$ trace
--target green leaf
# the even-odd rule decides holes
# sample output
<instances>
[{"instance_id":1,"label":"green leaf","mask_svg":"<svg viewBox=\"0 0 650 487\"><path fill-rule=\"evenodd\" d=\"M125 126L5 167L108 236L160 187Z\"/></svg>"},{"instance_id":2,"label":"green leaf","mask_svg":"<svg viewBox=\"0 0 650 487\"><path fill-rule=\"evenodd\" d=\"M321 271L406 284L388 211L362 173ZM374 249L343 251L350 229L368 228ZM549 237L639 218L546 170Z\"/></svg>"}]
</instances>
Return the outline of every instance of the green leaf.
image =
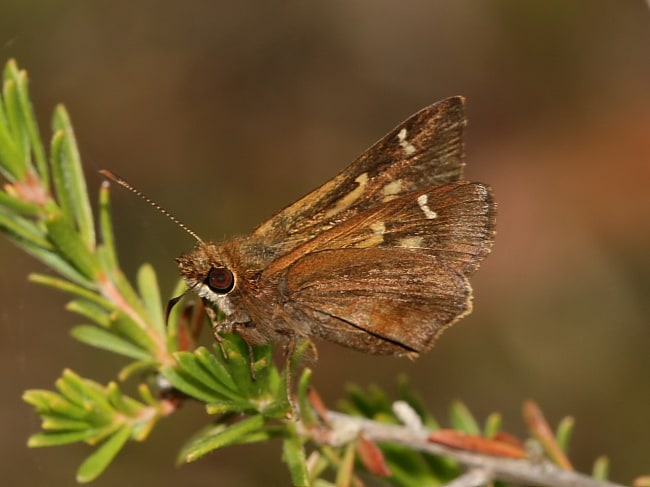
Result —
<instances>
[{"instance_id":1,"label":"green leaf","mask_svg":"<svg viewBox=\"0 0 650 487\"><path fill-rule=\"evenodd\" d=\"M22 224L26 221L18 217L7 217L0 212L0 231L4 231L8 236L11 241L23 250L56 271L69 280L86 288L94 288L93 282L84 276L68 261L64 259L51 245L47 240L40 240L41 235L34 232L38 231L36 226L30 223Z\"/></svg>"},{"instance_id":2,"label":"green leaf","mask_svg":"<svg viewBox=\"0 0 650 487\"><path fill-rule=\"evenodd\" d=\"M21 213L30 216L36 216L40 214L41 208L39 205L28 202L0 190L0 205L11 211L13 213Z\"/></svg>"},{"instance_id":3,"label":"green leaf","mask_svg":"<svg viewBox=\"0 0 650 487\"><path fill-rule=\"evenodd\" d=\"M567 416L562 419L559 424L557 428L556 435L556 440L558 445L564 453L568 452L569 445L575 422L573 417Z\"/></svg>"},{"instance_id":4,"label":"green leaf","mask_svg":"<svg viewBox=\"0 0 650 487\"><path fill-rule=\"evenodd\" d=\"M131 342L138 347L149 352L151 356L157 356L158 348L157 336L154 330L150 326L148 322L144 322L142 316L131 312L127 314L128 309L118 308L110 317L110 329L119 336Z\"/></svg>"},{"instance_id":5,"label":"green leaf","mask_svg":"<svg viewBox=\"0 0 650 487\"><path fill-rule=\"evenodd\" d=\"M49 408L49 404L57 398L60 397L56 393L48 390L36 389L32 389L24 392L22 396L23 401L35 407L39 411L47 411Z\"/></svg>"},{"instance_id":6,"label":"green leaf","mask_svg":"<svg viewBox=\"0 0 650 487\"><path fill-rule=\"evenodd\" d=\"M57 394L56 398L48 403L46 408L38 411L42 418L46 417L47 415L51 415L73 419L82 421L86 421L88 418L88 411L81 406L70 402L66 397L60 394Z\"/></svg>"},{"instance_id":7,"label":"green leaf","mask_svg":"<svg viewBox=\"0 0 650 487\"><path fill-rule=\"evenodd\" d=\"M149 373L158 369L159 365L159 361L156 359L148 359L150 360L145 360L133 362L129 364L124 367L119 371L118 376L119 380L124 382L136 374L140 374Z\"/></svg>"},{"instance_id":8,"label":"green leaf","mask_svg":"<svg viewBox=\"0 0 650 487\"><path fill-rule=\"evenodd\" d=\"M116 411L129 417L137 417L143 410L146 406L142 403L130 397L123 394L116 382L111 382L108 384L107 393L108 399L111 405Z\"/></svg>"},{"instance_id":9,"label":"green leaf","mask_svg":"<svg viewBox=\"0 0 650 487\"><path fill-rule=\"evenodd\" d=\"M44 147L42 143L32 105L30 100L28 88L28 79L26 71L19 71L13 59L8 64L13 63L12 71L15 73L13 78L17 81L18 95L18 100L21 110L24 126L24 130L28 135L37 170L43 185L46 190L48 189L48 181L49 179L47 162Z\"/></svg>"},{"instance_id":10,"label":"green leaf","mask_svg":"<svg viewBox=\"0 0 650 487\"><path fill-rule=\"evenodd\" d=\"M260 415L254 415L229 426L220 425L220 427L203 433L191 440L189 444L184 447L181 453L179 460L187 463L193 462L213 450L234 444L240 444L246 441L246 437L254 433L260 433L265 424L265 419Z\"/></svg>"},{"instance_id":11,"label":"green leaf","mask_svg":"<svg viewBox=\"0 0 650 487\"><path fill-rule=\"evenodd\" d=\"M138 387L138 391L143 401L149 406L159 408L160 406L160 400L155 397L151 389L147 384L141 383Z\"/></svg>"},{"instance_id":12,"label":"green leaf","mask_svg":"<svg viewBox=\"0 0 650 487\"><path fill-rule=\"evenodd\" d=\"M41 426L44 430L48 430L53 431L57 430L78 431L86 431L89 427L89 423L86 421L52 416L46 415L48 416L43 416L43 420Z\"/></svg>"},{"instance_id":13,"label":"green leaf","mask_svg":"<svg viewBox=\"0 0 650 487\"><path fill-rule=\"evenodd\" d=\"M171 383L173 387L190 396L207 403L217 403L223 398L215 394L215 391L211 389L174 367L170 366L166 366L161 369L161 374Z\"/></svg>"},{"instance_id":14,"label":"green leaf","mask_svg":"<svg viewBox=\"0 0 650 487\"><path fill-rule=\"evenodd\" d=\"M312 373L311 369L305 368L302 373L298 382L297 392L298 403L300 410L301 419L305 426L310 427L317 424L318 420L315 412L309 400L310 384Z\"/></svg>"},{"instance_id":15,"label":"green leaf","mask_svg":"<svg viewBox=\"0 0 650 487\"><path fill-rule=\"evenodd\" d=\"M78 469L76 478L79 483L86 483L91 481L98 477L107 467L127 442L132 433L132 427L126 426L121 428L105 442L92 454L86 459Z\"/></svg>"},{"instance_id":16,"label":"green leaf","mask_svg":"<svg viewBox=\"0 0 650 487\"><path fill-rule=\"evenodd\" d=\"M64 157L62 155L65 133L61 130L54 133L52 137L50 148L52 172L52 177L56 194L56 198L63 213L72 221L74 221L72 206L73 206L72 198L66 187L66 177L63 171L62 165L58 161Z\"/></svg>"},{"instance_id":17,"label":"green leaf","mask_svg":"<svg viewBox=\"0 0 650 487\"><path fill-rule=\"evenodd\" d=\"M203 366L200 360L191 352L177 352L173 354L183 372L221 396L228 398L238 398L237 390L232 390L219 381L216 376Z\"/></svg>"},{"instance_id":18,"label":"green leaf","mask_svg":"<svg viewBox=\"0 0 650 487\"><path fill-rule=\"evenodd\" d=\"M138 360L151 360L152 356L149 352L118 336L112 332L92 325L77 325L71 331L71 335L78 340L88 345L132 358Z\"/></svg>"},{"instance_id":19,"label":"green leaf","mask_svg":"<svg viewBox=\"0 0 650 487\"><path fill-rule=\"evenodd\" d=\"M80 158L73 130L67 112L63 106L59 105L55 110L53 122L54 135L51 156L54 183L61 206L65 213L76 225L79 230L80 239L88 249L94 249L96 244L93 217Z\"/></svg>"},{"instance_id":20,"label":"green leaf","mask_svg":"<svg viewBox=\"0 0 650 487\"><path fill-rule=\"evenodd\" d=\"M48 286L56 289L60 291L78 296L96 304L99 306L108 310L112 310L116 307L110 301L94 292L60 278L42 274L33 273L28 276L28 279L32 282Z\"/></svg>"},{"instance_id":21,"label":"green leaf","mask_svg":"<svg viewBox=\"0 0 650 487\"><path fill-rule=\"evenodd\" d=\"M334 484L325 481L319 478L331 464L326 457L319 451L315 451L309 454L309 476L313 487L335 487Z\"/></svg>"},{"instance_id":22,"label":"green leaf","mask_svg":"<svg viewBox=\"0 0 650 487\"><path fill-rule=\"evenodd\" d=\"M118 268L118 261L113 228L111 217L109 182L104 181L100 187L99 196L99 225L102 244L98 247L98 251L101 251L103 259L101 259L109 275L113 275Z\"/></svg>"},{"instance_id":23,"label":"green leaf","mask_svg":"<svg viewBox=\"0 0 650 487\"><path fill-rule=\"evenodd\" d=\"M485 424L484 431L484 436L487 438L492 438L501 430L502 418L499 413L493 413L488 416Z\"/></svg>"},{"instance_id":24,"label":"green leaf","mask_svg":"<svg viewBox=\"0 0 650 487\"><path fill-rule=\"evenodd\" d=\"M609 461L608 457L604 456L599 456L594 463L592 471L592 475L596 480L606 481L609 477Z\"/></svg>"},{"instance_id":25,"label":"green leaf","mask_svg":"<svg viewBox=\"0 0 650 487\"><path fill-rule=\"evenodd\" d=\"M259 345L253 347L253 361L252 366L256 380L254 381L257 385L257 395L261 393L263 389L276 389L281 380L284 388L285 381L284 377L279 372L278 368L274 366L272 357L273 349L273 345ZM249 365L249 377L250 375L250 363ZM265 386L268 382L269 387Z\"/></svg>"},{"instance_id":26,"label":"green leaf","mask_svg":"<svg viewBox=\"0 0 650 487\"><path fill-rule=\"evenodd\" d=\"M77 284L85 288L91 289L95 286L91 281L87 279L82 275L68 262L61 257L58 253L33 247L28 244L22 244L23 248L27 253L32 255L52 269L56 271L72 283ZM28 279L31 279L33 274L29 274ZM67 282L69 281L62 280L62 282Z\"/></svg>"},{"instance_id":27,"label":"green leaf","mask_svg":"<svg viewBox=\"0 0 650 487\"><path fill-rule=\"evenodd\" d=\"M37 433L29 437L27 444L28 448L35 448L57 446L87 441L97 436L97 431L93 429L78 430L66 430L50 432Z\"/></svg>"},{"instance_id":28,"label":"green leaf","mask_svg":"<svg viewBox=\"0 0 650 487\"><path fill-rule=\"evenodd\" d=\"M83 381L79 376L68 370L66 370L62 376L55 383L56 387L65 400L69 402L71 405L76 406L80 409L84 410L85 402L87 401L86 386Z\"/></svg>"},{"instance_id":29,"label":"green leaf","mask_svg":"<svg viewBox=\"0 0 650 487\"><path fill-rule=\"evenodd\" d=\"M233 400L225 399L219 399L218 402L207 403L205 407L207 414L214 415L222 415L228 413L257 412L257 408L249 401L245 399L237 399ZM265 410L264 415L268 417Z\"/></svg>"},{"instance_id":30,"label":"green leaf","mask_svg":"<svg viewBox=\"0 0 650 487\"><path fill-rule=\"evenodd\" d=\"M250 351L248 344L238 335L233 333L223 338L223 342L228 358L228 369L236 385L237 389L243 396L248 397L252 396L256 394L256 384L251 374Z\"/></svg>"},{"instance_id":31,"label":"green leaf","mask_svg":"<svg viewBox=\"0 0 650 487\"><path fill-rule=\"evenodd\" d=\"M10 157L5 160L5 166L14 178L9 180L16 180L24 181L29 171L28 157L29 149L29 137L27 133L24 129L23 117L21 111L17 83L9 69L5 69L5 81L3 87L3 94L5 113L7 124L7 139L11 140L10 147L6 154Z\"/></svg>"},{"instance_id":32,"label":"green leaf","mask_svg":"<svg viewBox=\"0 0 650 487\"><path fill-rule=\"evenodd\" d=\"M330 482L319 478L320 479L315 479L312 484L313 487L336 487L335 484L334 484Z\"/></svg>"},{"instance_id":33,"label":"green leaf","mask_svg":"<svg viewBox=\"0 0 650 487\"><path fill-rule=\"evenodd\" d=\"M25 243L29 243L34 246L49 250L55 249L46 238L45 234L36 224L31 221L13 214L8 214L0 210L0 228L5 233L11 236L20 247Z\"/></svg>"},{"instance_id":34,"label":"green leaf","mask_svg":"<svg viewBox=\"0 0 650 487\"><path fill-rule=\"evenodd\" d=\"M337 487L342 487L351 485L352 481L353 470L355 454L355 446L354 442L350 442L345 448L343 457L338 467L336 478L336 483Z\"/></svg>"},{"instance_id":35,"label":"green leaf","mask_svg":"<svg viewBox=\"0 0 650 487\"><path fill-rule=\"evenodd\" d=\"M71 312L73 312L92 320L99 325L105 328L110 327L110 312L103 307L98 305L99 304L85 300L77 299L67 303L65 309Z\"/></svg>"},{"instance_id":36,"label":"green leaf","mask_svg":"<svg viewBox=\"0 0 650 487\"><path fill-rule=\"evenodd\" d=\"M75 400L76 403L83 407L86 414L92 415L95 422L100 416L103 421L111 412L111 407L107 399L107 392L105 387L98 383L89 379L85 379L69 369L65 369L62 376L54 383L60 392L70 400ZM94 408L88 409L90 403Z\"/></svg>"},{"instance_id":37,"label":"green leaf","mask_svg":"<svg viewBox=\"0 0 650 487\"><path fill-rule=\"evenodd\" d=\"M67 219L61 215L51 215L45 222L49 238L65 259L70 262L79 273L89 280L96 280L101 269L91 250L71 225Z\"/></svg>"},{"instance_id":38,"label":"green leaf","mask_svg":"<svg viewBox=\"0 0 650 487\"><path fill-rule=\"evenodd\" d=\"M310 484L306 463L306 458L304 448L300 438L296 435L291 435L283 440L283 454L282 459L288 466L292 481L292 485L298 487L308 487Z\"/></svg>"},{"instance_id":39,"label":"green leaf","mask_svg":"<svg viewBox=\"0 0 650 487\"><path fill-rule=\"evenodd\" d=\"M12 182L17 180L21 181L25 179L26 175L26 171L20 150L15 143L9 131L8 126L0 124L0 168L3 176L8 180Z\"/></svg>"},{"instance_id":40,"label":"green leaf","mask_svg":"<svg viewBox=\"0 0 650 487\"><path fill-rule=\"evenodd\" d=\"M205 441L210 441L215 435L219 435L230 427L224 423L216 423L203 428L198 432L183 446L176 459L176 464L181 464L196 460L201 456L212 451L208 450L202 453L196 451L203 449ZM245 434L238 436L236 441L227 446L248 444L262 442L277 438L285 437L285 430L280 426L269 426L265 425L263 428L257 429ZM193 460L187 460L189 454L192 456Z\"/></svg>"},{"instance_id":41,"label":"green leaf","mask_svg":"<svg viewBox=\"0 0 650 487\"><path fill-rule=\"evenodd\" d=\"M194 351L196 359L214 378L217 381L234 394L238 394L237 386L232 377L228 369L217 357L222 357L219 355L216 356L204 347L200 347ZM220 351L215 344L215 353L220 354Z\"/></svg>"},{"instance_id":42,"label":"green leaf","mask_svg":"<svg viewBox=\"0 0 650 487\"><path fill-rule=\"evenodd\" d=\"M117 268L112 275L112 283L115 289L110 290L115 293L116 289L119 294L117 298L120 302L125 301L121 306L121 310L130 307L132 312L128 314L133 318L132 314L138 315L138 325L149 331L153 331L153 327L150 326L150 321L140 298L129 281L125 276L121 270Z\"/></svg>"},{"instance_id":43,"label":"green leaf","mask_svg":"<svg viewBox=\"0 0 650 487\"><path fill-rule=\"evenodd\" d=\"M478 423L469 410L466 405L459 401L454 401L451 406L450 411L450 421L453 428L466 433L474 435L480 435L481 433Z\"/></svg>"},{"instance_id":44,"label":"green leaf","mask_svg":"<svg viewBox=\"0 0 650 487\"><path fill-rule=\"evenodd\" d=\"M154 268L149 264L143 264L139 269L137 274L138 290L145 308L147 312L151 322L162 335L165 331L165 319L163 313L163 306L159 290L159 286Z\"/></svg>"}]
</instances>

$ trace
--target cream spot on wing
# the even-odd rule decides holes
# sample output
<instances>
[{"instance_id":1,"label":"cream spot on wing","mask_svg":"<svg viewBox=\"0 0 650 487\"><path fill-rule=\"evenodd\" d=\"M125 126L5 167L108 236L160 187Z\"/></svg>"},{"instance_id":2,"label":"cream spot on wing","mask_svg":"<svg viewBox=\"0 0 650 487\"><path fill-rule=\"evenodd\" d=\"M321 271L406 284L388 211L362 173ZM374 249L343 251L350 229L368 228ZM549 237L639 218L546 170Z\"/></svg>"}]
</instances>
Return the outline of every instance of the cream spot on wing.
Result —
<instances>
[{"instance_id":1,"label":"cream spot on wing","mask_svg":"<svg viewBox=\"0 0 650 487\"><path fill-rule=\"evenodd\" d=\"M328 218L348 208L363 194L368 181L368 173L361 173L354 181L358 183L357 187L341 198L337 201L336 205L325 213L325 217Z\"/></svg>"},{"instance_id":2,"label":"cream spot on wing","mask_svg":"<svg viewBox=\"0 0 650 487\"><path fill-rule=\"evenodd\" d=\"M419 236L413 236L409 237L404 237L397 242L399 247L415 249L422 248L423 241L424 241L423 237Z\"/></svg>"},{"instance_id":3,"label":"cream spot on wing","mask_svg":"<svg viewBox=\"0 0 650 487\"><path fill-rule=\"evenodd\" d=\"M365 248L374 247L380 245L384 240L383 236L386 230L385 224L382 222L377 222L370 225L370 229L372 230L373 234L356 244L355 247L360 248Z\"/></svg>"},{"instance_id":4,"label":"cream spot on wing","mask_svg":"<svg viewBox=\"0 0 650 487\"><path fill-rule=\"evenodd\" d=\"M384 195L382 199L383 202L386 202L396 198L402 190L402 179L397 179L386 184L382 189L382 194Z\"/></svg>"},{"instance_id":5,"label":"cream spot on wing","mask_svg":"<svg viewBox=\"0 0 650 487\"><path fill-rule=\"evenodd\" d=\"M385 232L386 228L384 223L382 222L377 222L372 224L371 223L370 227L376 235L383 235Z\"/></svg>"},{"instance_id":6,"label":"cream spot on wing","mask_svg":"<svg viewBox=\"0 0 650 487\"><path fill-rule=\"evenodd\" d=\"M421 194L417 199L418 205L425 215L426 219L433 219L437 217L437 213L429 208L428 203L428 198L427 194Z\"/></svg>"},{"instance_id":7,"label":"cream spot on wing","mask_svg":"<svg viewBox=\"0 0 650 487\"><path fill-rule=\"evenodd\" d=\"M403 127L397 135L399 144L408 156L416 152L416 148L407 140L407 129Z\"/></svg>"}]
</instances>

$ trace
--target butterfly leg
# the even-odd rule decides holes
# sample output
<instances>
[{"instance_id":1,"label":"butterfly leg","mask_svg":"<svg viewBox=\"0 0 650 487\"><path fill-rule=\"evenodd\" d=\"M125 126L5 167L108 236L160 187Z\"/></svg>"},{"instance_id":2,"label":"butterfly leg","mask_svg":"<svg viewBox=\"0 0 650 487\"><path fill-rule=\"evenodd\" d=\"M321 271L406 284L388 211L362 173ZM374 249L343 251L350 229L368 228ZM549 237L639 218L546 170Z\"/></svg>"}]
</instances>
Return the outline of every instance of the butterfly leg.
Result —
<instances>
[{"instance_id":1,"label":"butterfly leg","mask_svg":"<svg viewBox=\"0 0 650 487\"><path fill-rule=\"evenodd\" d=\"M251 344L247 343L249 353L250 371L251 377L254 382L256 380L256 376L254 366L255 357L254 356L253 346Z\"/></svg>"},{"instance_id":2,"label":"butterfly leg","mask_svg":"<svg viewBox=\"0 0 650 487\"><path fill-rule=\"evenodd\" d=\"M287 342L285 346L285 355L286 359L285 366L285 385L287 398L290 404L291 410L288 415L292 418L298 418L298 407L292 393L292 383L293 369L292 364L296 349L296 334L291 330L284 330L284 333L287 338Z\"/></svg>"},{"instance_id":3,"label":"butterfly leg","mask_svg":"<svg viewBox=\"0 0 650 487\"><path fill-rule=\"evenodd\" d=\"M220 333L238 333L238 327L245 327L245 324L234 324L224 321L217 321L216 317L216 313L214 309L206 305L205 308L213 329L213 334L218 345L225 360L229 359L228 358L224 345L224 340ZM256 380L256 376L254 368L254 359L255 361L253 346L246 340L249 356L250 372L252 380Z\"/></svg>"},{"instance_id":4,"label":"butterfly leg","mask_svg":"<svg viewBox=\"0 0 650 487\"><path fill-rule=\"evenodd\" d=\"M296 397L293 390L295 371L306 356L311 360L317 357L316 349L312 341L305 337L298 334L292 329L275 330L285 338L284 346L285 362L284 372L285 374L285 383L286 395L291 407L291 411L288 418L297 417L299 411Z\"/></svg>"},{"instance_id":5,"label":"butterfly leg","mask_svg":"<svg viewBox=\"0 0 650 487\"><path fill-rule=\"evenodd\" d=\"M231 326L223 321L218 321L216 311L208 304L204 302L204 306L206 314L208 317L213 330L213 334L223 356L227 361L228 357L223 344L223 338L220 333L225 331L226 332L230 331Z\"/></svg>"},{"instance_id":6,"label":"butterfly leg","mask_svg":"<svg viewBox=\"0 0 650 487\"><path fill-rule=\"evenodd\" d=\"M257 380L256 379L256 376L254 366L255 360L253 346L247 341L245 341L248 349L249 356L249 360L250 374L253 381ZM237 332L237 328L235 325L233 328L233 332Z\"/></svg>"}]
</instances>

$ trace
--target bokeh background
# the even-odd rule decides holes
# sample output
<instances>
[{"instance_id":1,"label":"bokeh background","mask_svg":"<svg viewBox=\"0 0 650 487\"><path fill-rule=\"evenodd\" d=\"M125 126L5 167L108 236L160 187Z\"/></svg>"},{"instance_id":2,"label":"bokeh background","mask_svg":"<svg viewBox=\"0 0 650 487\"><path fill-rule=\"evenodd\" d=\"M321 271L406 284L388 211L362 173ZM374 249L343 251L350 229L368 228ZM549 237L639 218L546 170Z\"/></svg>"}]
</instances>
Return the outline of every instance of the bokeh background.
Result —
<instances>
[{"instance_id":1,"label":"bokeh background","mask_svg":"<svg viewBox=\"0 0 650 487\"><path fill-rule=\"evenodd\" d=\"M95 170L106 167L125 175L208 240L248 231L275 211L329 178L411 112L444 97L461 93L468 97L467 178L492 184L499 204L498 233L494 251L475 277L475 312L445 334L433 351L415 362L369 356L321 343L314 382L331 406L343 395L346 383L379 384L394 392L397 374L405 373L444 423L450 401L461 397L482 418L494 409L503 413L507 429L522 434L521 401L536 398L554 425L566 413L577 418L571 456L580 470L587 470L598 454L610 455L613 479L624 482L650 470L650 10L644 1L575 0L395 1L369 0L314 2L63 0L35 1L3 0L0 10L0 62L14 56L30 73L36 109L46 135L53 105L64 101L72 116L92 191L101 183ZM119 359L76 343L66 333L80 319L64 311L65 296L26 282L26 272L46 269L1 239L0 380L3 390L0 406L0 459L3 485L72 485L75 469L89 451L84 445L28 451L25 438L38 430L38 419L19 398L26 388L50 388L65 366L106 383L123 363ZM180 443L207 421L201 408L190 405L159 426L146 444L132 444L94 485L222 485L237 486L289 484L278 444L231 448L179 469L172 465ZM173 257L194 245L190 237L131 195L119 190L113 193L118 241L126 268L132 273L141 262L150 261L159 269L164 289L170 290L177 277Z\"/></svg>"}]
</instances>

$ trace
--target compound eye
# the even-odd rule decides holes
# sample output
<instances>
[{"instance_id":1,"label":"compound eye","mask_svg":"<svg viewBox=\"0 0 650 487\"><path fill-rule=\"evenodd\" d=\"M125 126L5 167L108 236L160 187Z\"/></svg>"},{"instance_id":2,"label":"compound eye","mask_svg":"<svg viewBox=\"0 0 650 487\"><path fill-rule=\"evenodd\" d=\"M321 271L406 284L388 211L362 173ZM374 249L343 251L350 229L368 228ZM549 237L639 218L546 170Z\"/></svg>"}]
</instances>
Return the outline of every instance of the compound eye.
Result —
<instances>
[{"instance_id":1,"label":"compound eye","mask_svg":"<svg viewBox=\"0 0 650 487\"><path fill-rule=\"evenodd\" d=\"M218 294L225 294L233 289L235 281L233 273L229 270L225 268L211 268L205 281L205 282L212 291Z\"/></svg>"}]
</instances>

